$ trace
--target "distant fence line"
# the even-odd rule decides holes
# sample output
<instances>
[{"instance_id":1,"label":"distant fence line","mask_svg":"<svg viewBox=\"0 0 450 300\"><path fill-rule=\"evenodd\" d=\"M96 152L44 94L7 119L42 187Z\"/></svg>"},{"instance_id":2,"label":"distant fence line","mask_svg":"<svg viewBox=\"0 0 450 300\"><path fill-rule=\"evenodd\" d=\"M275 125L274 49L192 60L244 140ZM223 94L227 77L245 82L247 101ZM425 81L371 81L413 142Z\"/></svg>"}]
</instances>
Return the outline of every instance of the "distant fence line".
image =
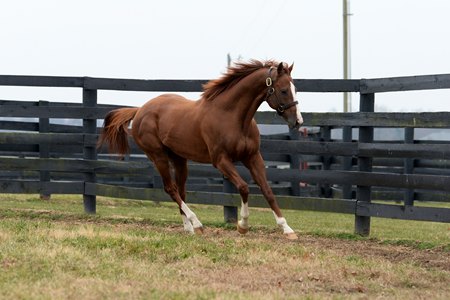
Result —
<instances>
[{"instance_id":1,"label":"distant fence line","mask_svg":"<svg viewBox=\"0 0 450 300\"><path fill-rule=\"evenodd\" d=\"M450 88L450 74L408 77L352 80L316 80L298 79L294 80L299 92L360 92L360 111L353 113L304 113L304 126L319 128L314 132L304 135L296 133L262 136L261 150L268 166L267 173L282 208L337 212L355 215L355 232L366 236L370 230L370 216L429 221L450 222L450 208L414 206L416 200L450 201L450 141L418 141L414 139L414 128L450 128L450 112L396 113L374 113L375 93L398 91ZM97 104L97 90L150 91L155 92L199 92L205 80L145 80L78 77L26 76L0 75L0 86L15 86L76 87L83 89L82 103L65 103L42 101L14 101L0 100L0 156L0 193L83 194L85 211L93 214L96 210L96 196L105 196L158 201L169 201L169 197L163 192L161 182L152 165L134 145L130 156L124 161L117 161L109 155L97 153L95 146L98 135L97 119L102 119L106 113L118 106ZM236 207L240 204L240 198L224 180L217 170L208 165L189 163L188 202ZM404 139L397 141L373 141L374 127L404 128ZM274 112L257 112L255 118L259 124L285 124ZM262 196L252 184L251 206L268 207ZM82 126L56 124L50 123L51 118L84 120ZM331 131L337 128L342 129L342 140L331 139ZM401 205L371 202L380 199L403 201ZM251 181L247 171L238 165L238 170L246 180ZM7 118L37 118L39 122L26 122ZM352 128L359 128L358 137L353 137Z\"/></svg>"}]
</instances>

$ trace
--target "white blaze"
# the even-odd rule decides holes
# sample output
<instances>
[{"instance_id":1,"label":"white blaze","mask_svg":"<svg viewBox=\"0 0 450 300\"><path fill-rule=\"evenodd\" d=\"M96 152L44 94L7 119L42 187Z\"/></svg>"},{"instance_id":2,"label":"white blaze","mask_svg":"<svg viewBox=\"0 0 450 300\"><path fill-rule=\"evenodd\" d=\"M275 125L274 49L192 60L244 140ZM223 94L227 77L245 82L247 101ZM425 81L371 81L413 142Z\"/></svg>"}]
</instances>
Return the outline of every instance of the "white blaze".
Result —
<instances>
[{"instance_id":1,"label":"white blaze","mask_svg":"<svg viewBox=\"0 0 450 300\"><path fill-rule=\"evenodd\" d=\"M296 105L297 113L297 119L300 125L303 124L303 120L299 107L299 105ZM293 96L293 100L296 101L296 90L295 86L292 82L290 83L291 91Z\"/></svg>"}]
</instances>

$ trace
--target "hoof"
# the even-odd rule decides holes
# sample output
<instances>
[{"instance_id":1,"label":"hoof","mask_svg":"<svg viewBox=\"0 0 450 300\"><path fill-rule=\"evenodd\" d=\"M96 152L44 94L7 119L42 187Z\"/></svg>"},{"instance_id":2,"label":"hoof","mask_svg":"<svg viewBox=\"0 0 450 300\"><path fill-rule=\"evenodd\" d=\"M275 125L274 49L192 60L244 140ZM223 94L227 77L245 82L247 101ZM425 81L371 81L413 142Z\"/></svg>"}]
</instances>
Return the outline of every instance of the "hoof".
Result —
<instances>
[{"instance_id":1,"label":"hoof","mask_svg":"<svg viewBox=\"0 0 450 300\"><path fill-rule=\"evenodd\" d=\"M296 240L298 239L298 235L297 237L296 233L292 232L290 233L284 234L285 237L290 240Z\"/></svg>"},{"instance_id":2,"label":"hoof","mask_svg":"<svg viewBox=\"0 0 450 300\"><path fill-rule=\"evenodd\" d=\"M194 228L194 230L195 234L200 235L201 235L205 232L204 231L203 227L196 227L198 228Z\"/></svg>"},{"instance_id":3,"label":"hoof","mask_svg":"<svg viewBox=\"0 0 450 300\"><path fill-rule=\"evenodd\" d=\"M237 224L237 229L240 234L245 234L250 230L247 228L243 228L238 225L240 224Z\"/></svg>"}]
</instances>

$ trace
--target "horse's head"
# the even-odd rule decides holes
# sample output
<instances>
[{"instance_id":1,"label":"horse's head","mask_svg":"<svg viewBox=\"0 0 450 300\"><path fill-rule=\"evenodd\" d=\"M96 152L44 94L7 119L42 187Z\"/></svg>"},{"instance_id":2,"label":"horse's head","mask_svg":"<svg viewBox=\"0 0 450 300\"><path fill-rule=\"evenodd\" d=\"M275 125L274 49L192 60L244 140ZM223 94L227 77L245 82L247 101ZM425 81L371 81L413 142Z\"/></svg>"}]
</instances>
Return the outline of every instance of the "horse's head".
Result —
<instances>
[{"instance_id":1,"label":"horse's head","mask_svg":"<svg viewBox=\"0 0 450 300\"><path fill-rule=\"evenodd\" d=\"M271 67L269 70L269 74L266 80L266 84L268 88L266 99L265 99L271 108L277 111L277 113L285 119L291 129L297 129L303 124L303 119L299 109L298 108L298 101L296 101L296 89L291 76L291 72L293 68L293 63L290 67L283 63L280 63L276 69L276 74L273 74L275 68Z\"/></svg>"}]
</instances>

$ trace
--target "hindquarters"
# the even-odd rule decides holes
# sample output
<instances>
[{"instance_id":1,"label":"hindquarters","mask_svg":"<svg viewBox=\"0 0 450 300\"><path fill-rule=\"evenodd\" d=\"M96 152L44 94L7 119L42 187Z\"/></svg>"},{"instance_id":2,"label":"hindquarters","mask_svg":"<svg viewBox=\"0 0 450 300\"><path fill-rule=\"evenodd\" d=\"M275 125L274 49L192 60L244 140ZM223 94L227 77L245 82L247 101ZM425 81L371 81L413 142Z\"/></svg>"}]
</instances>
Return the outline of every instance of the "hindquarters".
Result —
<instances>
[{"instance_id":1,"label":"hindquarters","mask_svg":"<svg viewBox=\"0 0 450 300\"><path fill-rule=\"evenodd\" d=\"M97 147L101 147L105 142L108 148L111 153L118 153L122 157L129 152L128 133L128 126L138 110L138 108L122 108L111 111L106 115L104 120L103 129L98 141Z\"/></svg>"},{"instance_id":2,"label":"hindquarters","mask_svg":"<svg viewBox=\"0 0 450 300\"><path fill-rule=\"evenodd\" d=\"M172 94L163 94L144 104L134 118L131 133L136 143L146 154L150 155L162 152L168 153L173 153L180 157L199 162L210 162L208 148L204 141L202 125L203 124L204 114L199 101L192 101L178 95Z\"/></svg>"}]
</instances>

